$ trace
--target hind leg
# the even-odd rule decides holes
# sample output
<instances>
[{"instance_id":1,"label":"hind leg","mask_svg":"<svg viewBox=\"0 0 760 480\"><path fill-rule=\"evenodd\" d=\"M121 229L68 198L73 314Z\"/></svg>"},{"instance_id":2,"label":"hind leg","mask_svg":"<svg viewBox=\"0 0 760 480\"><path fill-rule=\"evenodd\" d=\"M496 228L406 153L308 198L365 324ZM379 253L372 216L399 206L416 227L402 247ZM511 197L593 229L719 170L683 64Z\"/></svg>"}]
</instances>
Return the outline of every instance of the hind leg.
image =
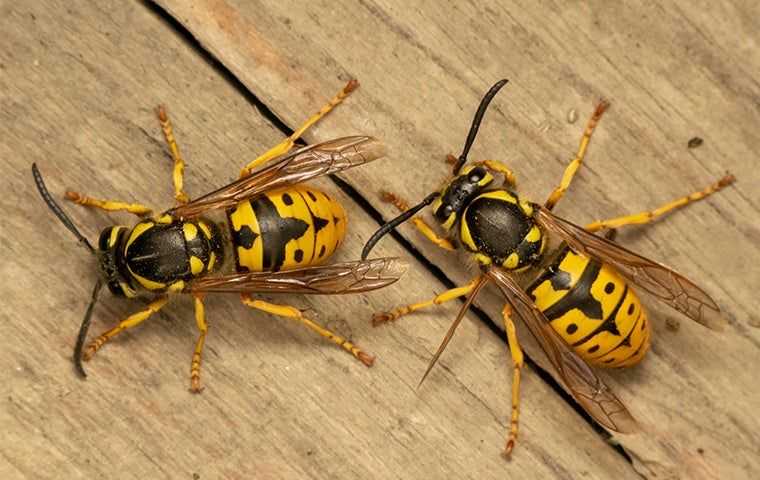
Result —
<instances>
[{"instance_id":1,"label":"hind leg","mask_svg":"<svg viewBox=\"0 0 760 480\"><path fill-rule=\"evenodd\" d=\"M367 366L371 366L374 361L374 357L367 353L351 342L308 318L297 308L287 305L281 305L253 299L245 293L242 297L242 302L247 306L278 316L294 319L316 333L339 346Z\"/></svg>"}]
</instances>

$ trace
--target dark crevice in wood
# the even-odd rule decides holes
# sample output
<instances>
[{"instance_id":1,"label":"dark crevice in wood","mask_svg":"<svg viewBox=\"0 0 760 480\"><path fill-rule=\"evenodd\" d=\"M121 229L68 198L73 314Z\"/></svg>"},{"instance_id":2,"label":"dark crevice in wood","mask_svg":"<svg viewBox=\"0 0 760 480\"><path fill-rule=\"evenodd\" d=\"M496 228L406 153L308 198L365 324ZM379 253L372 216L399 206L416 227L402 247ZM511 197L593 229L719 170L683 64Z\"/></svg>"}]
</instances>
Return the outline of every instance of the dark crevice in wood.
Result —
<instances>
[{"instance_id":1,"label":"dark crevice in wood","mask_svg":"<svg viewBox=\"0 0 760 480\"><path fill-rule=\"evenodd\" d=\"M201 44L188 29L160 6L149 0L141 0L142 4L168 24L170 28L190 45L208 65L227 81L275 127L287 137L295 131L281 119L234 75L227 67ZM612 436L591 417L554 378L551 374L542 368L525 353L525 361L539 376L546 383L592 427L606 442L614 450L632 464L632 459L622 446L611 442ZM422 264L433 276L448 288L453 288L457 285L436 265L426 258L424 254L398 232L394 231L390 235L418 262ZM359 192L347 182L336 176L330 176L332 181L379 225L383 224L385 220L380 212ZM470 309L493 334L507 344L506 335L484 311L473 305ZM308 145L300 138L296 143L300 145Z\"/></svg>"}]
</instances>

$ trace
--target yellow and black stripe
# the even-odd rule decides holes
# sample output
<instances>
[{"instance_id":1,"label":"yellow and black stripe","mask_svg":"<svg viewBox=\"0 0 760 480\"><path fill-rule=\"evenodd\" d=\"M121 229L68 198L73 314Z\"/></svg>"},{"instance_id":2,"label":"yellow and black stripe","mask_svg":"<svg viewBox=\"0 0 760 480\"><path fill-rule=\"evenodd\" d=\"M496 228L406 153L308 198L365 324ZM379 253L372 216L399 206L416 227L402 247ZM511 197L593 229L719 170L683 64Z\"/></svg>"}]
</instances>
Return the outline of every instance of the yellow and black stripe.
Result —
<instances>
[{"instance_id":1,"label":"yellow and black stripe","mask_svg":"<svg viewBox=\"0 0 760 480\"><path fill-rule=\"evenodd\" d=\"M321 264L335 251L345 237L346 225L346 214L341 205L323 192L308 186L297 186L269 192L251 201L244 201L228 211L229 223L238 271L277 271Z\"/></svg>"},{"instance_id":2,"label":"yellow and black stripe","mask_svg":"<svg viewBox=\"0 0 760 480\"><path fill-rule=\"evenodd\" d=\"M649 348L650 330L646 314L638 297L621 276L610 267L573 252L565 247L554 262L528 289L538 307L545 315L556 332L588 363L603 367L621 367L634 365L639 362Z\"/></svg>"}]
</instances>

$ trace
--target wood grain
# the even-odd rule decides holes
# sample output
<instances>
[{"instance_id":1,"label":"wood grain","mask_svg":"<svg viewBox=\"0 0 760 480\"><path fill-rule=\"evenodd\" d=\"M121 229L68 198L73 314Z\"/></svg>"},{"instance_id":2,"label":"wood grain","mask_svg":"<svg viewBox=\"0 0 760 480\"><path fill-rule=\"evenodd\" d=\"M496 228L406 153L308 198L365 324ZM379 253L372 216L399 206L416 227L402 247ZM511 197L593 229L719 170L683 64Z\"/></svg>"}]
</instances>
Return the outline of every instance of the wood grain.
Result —
<instances>
[{"instance_id":1,"label":"wood grain","mask_svg":"<svg viewBox=\"0 0 760 480\"><path fill-rule=\"evenodd\" d=\"M458 153L479 97L496 80L506 76L512 81L488 113L470 158L499 158L515 168L522 193L540 200L551 190L577 145L584 121L600 97L613 103L596 134L583 169L558 212L578 223L649 208L708 184L729 169L740 181L733 187L649 227L622 232L621 243L675 267L715 296L732 321L730 331L716 335L688 322L662 306L648 302L656 319L654 344L649 360L635 370L606 377L646 428L642 435L616 438L634 460L636 471L649 478L750 478L757 475L758 417L751 414L760 402L752 365L758 363L757 296L760 256L760 173L756 167L760 138L756 126L760 120L758 32L753 21L760 9L753 1L673 2L668 5L552 2L418 3L413 7L398 1L325 2L157 1L286 123L295 128L320 96L348 77L358 77L364 86L347 116L319 125L305 136L308 142L358 130L387 140L391 159L343 177L387 217L396 214L375 195L380 186L416 200L439 186L447 171L441 160L447 152ZM472 275L456 257L436 250L406 226L400 230L416 249L459 284ZM502 302L491 292L478 303L495 319ZM454 344L442 363L458 373L466 368L456 361ZM529 356L544 365L543 356L526 340ZM687 143L694 135L705 139L701 148L687 149ZM567 123L568 111L576 109L581 121ZM665 320L682 328L668 329ZM410 294L405 301L420 300Z\"/></svg>"},{"instance_id":2,"label":"wood grain","mask_svg":"<svg viewBox=\"0 0 760 480\"><path fill-rule=\"evenodd\" d=\"M6 387L0 407L0 478L426 478L530 476L549 478L638 478L632 468L561 398L528 368L524 385L523 427L518 459L508 464L499 455L507 424L509 389L504 342L478 320L465 322L444 365L422 389L415 388L422 370L448 325L436 311L391 328L371 329L370 313L412 296L429 296L446 288L415 260L405 282L372 294L341 297L268 299L291 302L378 355L377 365L370 370L296 325L245 309L233 296L210 297L206 304L210 327L202 379L206 389L200 396L187 392L192 346L196 336L191 303L180 298L144 325L105 347L87 367L90 375L86 382L75 377L70 359L73 340L94 280L95 264L48 211L34 189L29 166L36 161L54 195L72 187L94 196L144 202L159 208L171 205L170 161L153 108L166 103L187 168L186 189L194 196L232 180L244 163L282 137L250 104L248 97L223 76L169 24L139 2L46 2L0 4L0 31L5 32L0 54L0 163L4 182L1 276L6 294L0 308L3 325L0 380ZM351 231L338 261L356 258L363 242L377 224L327 179L315 183L338 197L350 212ZM134 217L89 211L66 204L65 209L90 239L111 222L132 224ZM94 334L142 306L105 295L95 310ZM325 77L329 87L316 92L302 113L315 109L341 85L340 79ZM360 90L325 122L350 119L365 90ZM379 255L402 251L391 239L378 248ZM365 131L364 124L339 135Z\"/></svg>"}]
</instances>

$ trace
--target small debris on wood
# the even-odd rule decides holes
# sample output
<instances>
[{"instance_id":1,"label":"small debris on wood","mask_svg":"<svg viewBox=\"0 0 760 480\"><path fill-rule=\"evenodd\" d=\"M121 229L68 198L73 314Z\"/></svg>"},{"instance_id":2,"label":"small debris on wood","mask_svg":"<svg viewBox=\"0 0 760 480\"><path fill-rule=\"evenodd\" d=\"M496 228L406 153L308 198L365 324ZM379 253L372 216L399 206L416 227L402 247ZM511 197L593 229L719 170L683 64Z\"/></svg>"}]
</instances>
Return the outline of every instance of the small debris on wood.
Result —
<instances>
[{"instance_id":1,"label":"small debris on wood","mask_svg":"<svg viewBox=\"0 0 760 480\"><path fill-rule=\"evenodd\" d=\"M676 332L680 329L680 321L676 319L672 318L667 318L665 324L666 322L666 328L671 331Z\"/></svg>"},{"instance_id":2,"label":"small debris on wood","mask_svg":"<svg viewBox=\"0 0 760 480\"><path fill-rule=\"evenodd\" d=\"M703 144L703 139L700 137L695 136L689 140L687 144L688 148L692 149L697 148Z\"/></svg>"},{"instance_id":3,"label":"small debris on wood","mask_svg":"<svg viewBox=\"0 0 760 480\"><path fill-rule=\"evenodd\" d=\"M578 117L578 114L576 109L572 108L567 112L566 119L569 124L573 124L577 121Z\"/></svg>"}]
</instances>

